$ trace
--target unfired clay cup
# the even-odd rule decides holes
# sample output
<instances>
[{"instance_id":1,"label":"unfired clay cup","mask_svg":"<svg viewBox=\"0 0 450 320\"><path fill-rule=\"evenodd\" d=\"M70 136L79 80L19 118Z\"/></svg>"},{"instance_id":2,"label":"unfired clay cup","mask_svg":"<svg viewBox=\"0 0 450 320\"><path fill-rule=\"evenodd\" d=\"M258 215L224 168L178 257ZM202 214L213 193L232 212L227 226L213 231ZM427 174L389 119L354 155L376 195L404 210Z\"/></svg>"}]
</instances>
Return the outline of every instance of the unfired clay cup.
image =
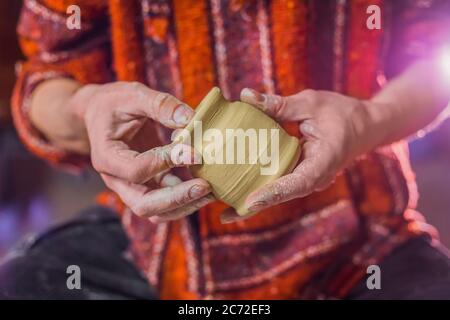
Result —
<instances>
[{"instance_id":1,"label":"unfired clay cup","mask_svg":"<svg viewBox=\"0 0 450 320\"><path fill-rule=\"evenodd\" d=\"M175 138L176 141L192 145L202 156L202 164L193 165L189 168L193 176L203 178L211 184L213 195L235 209L239 215L244 216L250 214L245 206L245 200L249 194L265 184L291 172L297 163L301 153L299 140L295 137L291 136L274 120L252 105L242 102L229 102L223 97L219 88L214 87L196 108L194 117L182 133ZM241 163L238 163L238 141L234 135L234 148L229 138L227 141L227 129L232 129L237 135L250 129L257 134L257 147L252 149L249 137L253 135L245 136L245 155L243 164L241 155ZM216 149L211 142L220 143L215 134L207 134L208 129L217 129L216 133L221 132L223 139L223 144L218 152L210 152ZM227 146L234 151L234 161L226 161ZM199 123L203 136L196 140L202 143L194 143L194 136L196 131L198 138L200 130ZM266 145L264 139L260 139L259 134L265 133L260 129L266 129ZM212 163L211 158L223 159L223 163ZM278 151L278 167L275 163L275 155L272 150ZM278 133L278 149L276 145L277 131ZM250 151L257 149L256 154ZM233 160L230 156L228 160Z\"/></svg>"}]
</instances>

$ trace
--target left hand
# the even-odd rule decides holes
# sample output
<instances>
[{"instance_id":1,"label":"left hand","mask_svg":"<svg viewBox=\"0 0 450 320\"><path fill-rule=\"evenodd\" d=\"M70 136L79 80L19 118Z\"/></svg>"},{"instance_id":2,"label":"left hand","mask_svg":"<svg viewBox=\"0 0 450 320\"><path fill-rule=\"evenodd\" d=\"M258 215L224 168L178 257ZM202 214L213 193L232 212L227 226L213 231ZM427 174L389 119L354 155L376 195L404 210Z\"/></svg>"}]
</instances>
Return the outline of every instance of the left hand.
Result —
<instances>
[{"instance_id":1,"label":"left hand","mask_svg":"<svg viewBox=\"0 0 450 320\"><path fill-rule=\"evenodd\" d=\"M86 85L78 89L69 101L69 108L84 126L88 139L93 167L101 176L107 186L119 195L122 200L132 212L155 223L179 219L192 213L214 200L210 193L211 189L207 181L199 178L183 180L170 171L186 167L190 164L195 153L194 149L187 145L166 144L158 138L155 129L162 129L161 126L172 129L180 129L186 126L194 114L192 109L171 95L153 90L140 83L115 82L101 85Z\"/></svg>"},{"instance_id":2,"label":"left hand","mask_svg":"<svg viewBox=\"0 0 450 320\"><path fill-rule=\"evenodd\" d=\"M257 212L275 205L297 198L305 197L315 191L323 190L332 183L336 175L352 160L357 156L367 151L373 145L371 136L368 132L366 108L370 102L356 99L332 92L323 91L305 90L295 95L284 97L276 95L267 95L259 93L251 89L244 89L241 93L241 100L257 107L274 119L278 121L298 122L300 131L306 140L302 147L302 159L293 172L278 179L262 187L250 194L246 200L246 205L250 212ZM229 211L222 221L231 222L245 218L234 215Z\"/></svg>"}]
</instances>

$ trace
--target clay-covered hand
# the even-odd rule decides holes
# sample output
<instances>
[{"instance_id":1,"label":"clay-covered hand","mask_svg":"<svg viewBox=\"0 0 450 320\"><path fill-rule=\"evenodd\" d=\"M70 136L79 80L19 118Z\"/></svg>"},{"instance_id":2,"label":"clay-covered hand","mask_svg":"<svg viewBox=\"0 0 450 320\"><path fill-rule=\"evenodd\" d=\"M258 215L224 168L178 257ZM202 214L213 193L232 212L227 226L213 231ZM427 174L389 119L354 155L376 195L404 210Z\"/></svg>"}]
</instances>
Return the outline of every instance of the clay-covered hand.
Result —
<instances>
[{"instance_id":1,"label":"clay-covered hand","mask_svg":"<svg viewBox=\"0 0 450 320\"><path fill-rule=\"evenodd\" d=\"M296 198L304 197L315 191L323 190L332 182L337 174L355 157L367 151L371 144L366 125L366 107L370 102L356 99L336 93L323 91L306 90L294 95L285 97L274 95L265 95L250 89L244 89L241 94L241 100L257 107L279 122L286 121L299 123L299 128L305 140L302 149L302 155L301 160L293 172L251 193L246 200L246 205L253 213L274 205Z\"/></svg>"},{"instance_id":2,"label":"clay-covered hand","mask_svg":"<svg viewBox=\"0 0 450 320\"><path fill-rule=\"evenodd\" d=\"M171 144L161 146L161 141L158 137L156 126L161 125L172 129L183 128L193 115L193 110L171 95L152 90L139 83L117 82L103 85L88 85L79 89L70 100L71 108L84 122L89 141L91 158L93 166L101 175L107 186L118 194L127 206L139 216L147 217L153 222L163 222L183 217L212 201L209 184L204 179L194 179L183 181L168 170L191 163L194 151L188 146L178 147L177 152L172 152L175 146Z\"/></svg>"}]
</instances>

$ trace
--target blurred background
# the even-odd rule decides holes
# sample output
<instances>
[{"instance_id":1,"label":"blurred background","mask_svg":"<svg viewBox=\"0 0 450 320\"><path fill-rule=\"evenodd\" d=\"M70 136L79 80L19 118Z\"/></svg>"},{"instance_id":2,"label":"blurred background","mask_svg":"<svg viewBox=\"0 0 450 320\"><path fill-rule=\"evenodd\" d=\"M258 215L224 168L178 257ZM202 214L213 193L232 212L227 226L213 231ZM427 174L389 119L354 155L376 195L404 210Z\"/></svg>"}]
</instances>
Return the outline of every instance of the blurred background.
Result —
<instances>
[{"instance_id":1,"label":"blurred background","mask_svg":"<svg viewBox=\"0 0 450 320\"><path fill-rule=\"evenodd\" d=\"M95 195L103 189L103 184L95 173L90 171L79 177L55 170L28 153L18 140L11 122L9 111L10 94L14 83L14 63L22 58L17 44L15 28L21 4L19 0L0 0L0 156L0 258L7 249L25 235L36 233L71 217L81 209L93 204ZM450 120L425 137L410 144L412 163L417 175L420 195L419 209L431 224L439 230L442 242L450 248Z\"/></svg>"}]
</instances>

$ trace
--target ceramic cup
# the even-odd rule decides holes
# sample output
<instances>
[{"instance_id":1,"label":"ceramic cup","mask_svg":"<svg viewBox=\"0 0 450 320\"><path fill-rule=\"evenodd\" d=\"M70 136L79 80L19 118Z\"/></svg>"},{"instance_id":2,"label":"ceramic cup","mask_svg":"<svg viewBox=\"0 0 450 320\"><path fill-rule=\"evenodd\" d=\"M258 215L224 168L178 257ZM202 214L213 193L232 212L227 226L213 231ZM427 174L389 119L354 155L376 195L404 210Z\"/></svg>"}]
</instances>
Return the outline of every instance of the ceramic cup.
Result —
<instances>
[{"instance_id":1,"label":"ceramic cup","mask_svg":"<svg viewBox=\"0 0 450 320\"><path fill-rule=\"evenodd\" d=\"M242 102L229 102L223 97L219 88L214 87L196 108L194 117L184 130L174 140L192 145L202 156L201 163L189 167L193 176L203 178L211 185L214 196L236 210L239 215L244 216L250 214L245 206L245 199L252 192L265 184L291 172L298 161L301 153L299 140L295 137L291 136L274 120L252 105Z\"/></svg>"}]
</instances>

